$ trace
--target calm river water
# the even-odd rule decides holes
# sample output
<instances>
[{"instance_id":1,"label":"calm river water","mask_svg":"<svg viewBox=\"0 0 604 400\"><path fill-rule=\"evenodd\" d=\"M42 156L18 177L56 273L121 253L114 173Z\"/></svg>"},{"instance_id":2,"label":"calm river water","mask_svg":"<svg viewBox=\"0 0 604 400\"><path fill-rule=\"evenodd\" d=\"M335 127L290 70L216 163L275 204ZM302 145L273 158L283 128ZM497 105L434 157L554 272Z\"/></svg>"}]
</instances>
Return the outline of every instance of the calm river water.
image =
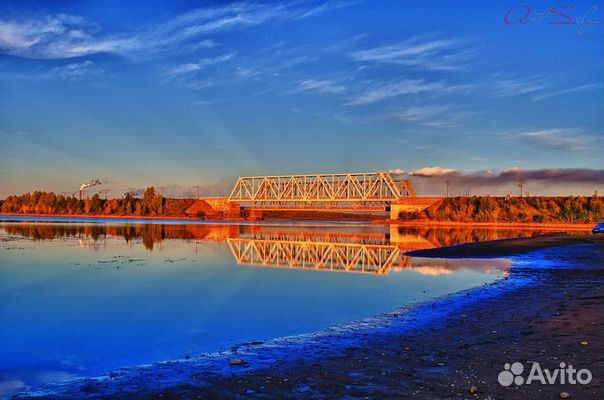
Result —
<instances>
[{"instance_id":1,"label":"calm river water","mask_svg":"<svg viewBox=\"0 0 604 400\"><path fill-rule=\"evenodd\" d=\"M115 368L172 359L223 349L241 342L309 332L389 311L402 306L494 281L507 273L510 262L504 259L458 260L412 258L403 255L405 251L471 241L531 235L537 231L399 228L350 223L273 223L260 225L152 224L116 220L109 222L0 222L0 394L74 376L94 376Z\"/></svg>"}]
</instances>

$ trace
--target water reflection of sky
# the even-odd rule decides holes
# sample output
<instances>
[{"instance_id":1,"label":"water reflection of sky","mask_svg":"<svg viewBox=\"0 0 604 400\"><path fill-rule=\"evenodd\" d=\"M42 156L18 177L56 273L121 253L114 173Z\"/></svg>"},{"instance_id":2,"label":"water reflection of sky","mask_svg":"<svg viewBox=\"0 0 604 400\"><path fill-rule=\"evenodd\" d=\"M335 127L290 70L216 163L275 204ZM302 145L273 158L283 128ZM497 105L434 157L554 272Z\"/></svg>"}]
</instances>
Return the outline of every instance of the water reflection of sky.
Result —
<instances>
[{"instance_id":1,"label":"water reflection of sky","mask_svg":"<svg viewBox=\"0 0 604 400\"><path fill-rule=\"evenodd\" d=\"M509 260L449 260L405 257L402 250L489 238L493 233L427 230L392 230L388 227L370 226L321 227L313 226L295 227L150 225L42 224L0 223L0 341L4 349L0 363L0 388L60 379L72 375L97 375L113 368L176 358L224 348L236 343L313 331L387 311L405 305L490 282L507 273ZM271 258L278 263L246 263L236 259L227 241L235 238L257 247L258 241L281 247L281 256ZM339 268L336 274L308 264L318 253L323 266L331 256L334 263L348 263L349 269ZM385 261L369 252L372 246L397 256L377 274L370 266ZM303 268L283 258L292 252L306 260ZM363 272L358 267L359 260L369 265ZM351 249L359 249L364 256L355 256Z\"/></svg>"}]
</instances>

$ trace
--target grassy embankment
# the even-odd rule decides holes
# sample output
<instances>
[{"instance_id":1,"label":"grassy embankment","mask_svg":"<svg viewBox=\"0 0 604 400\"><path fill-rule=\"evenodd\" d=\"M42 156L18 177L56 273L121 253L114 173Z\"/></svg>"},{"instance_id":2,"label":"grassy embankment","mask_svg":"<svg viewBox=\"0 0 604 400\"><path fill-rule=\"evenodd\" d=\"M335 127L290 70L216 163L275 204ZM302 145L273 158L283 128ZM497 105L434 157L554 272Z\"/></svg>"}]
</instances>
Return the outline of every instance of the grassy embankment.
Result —
<instances>
[{"instance_id":1,"label":"grassy embankment","mask_svg":"<svg viewBox=\"0 0 604 400\"><path fill-rule=\"evenodd\" d=\"M483 196L476 196L472 197L456 197L446 198L419 212L400 212L398 219L404 221L470 222L489 223L550 223L554 222L569 223L590 223L602 220L604 216L604 198L600 196L537 197L511 198Z\"/></svg>"}]
</instances>

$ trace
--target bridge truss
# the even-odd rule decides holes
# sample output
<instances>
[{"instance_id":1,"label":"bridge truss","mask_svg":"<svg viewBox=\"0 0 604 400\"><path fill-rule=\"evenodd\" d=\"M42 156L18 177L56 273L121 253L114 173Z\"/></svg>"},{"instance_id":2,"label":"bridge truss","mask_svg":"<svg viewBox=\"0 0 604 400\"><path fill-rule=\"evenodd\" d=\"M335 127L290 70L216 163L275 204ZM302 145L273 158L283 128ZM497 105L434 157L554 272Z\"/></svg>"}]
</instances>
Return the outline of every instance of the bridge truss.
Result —
<instances>
[{"instance_id":1,"label":"bridge truss","mask_svg":"<svg viewBox=\"0 0 604 400\"><path fill-rule=\"evenodd\" d=\"M232 202L249 202L260 203L268 207L288 204L302 209L304 204L308 205L312 204L315 208L320 204L337 204L355 203L360 206L373 207L377 209L385 204L399 200L405 192L399 183L395 182L388 172L367 173L322 174L306 175L266 176L239 177L231 192L228 200Z\"/></svg>"}]
</instances>

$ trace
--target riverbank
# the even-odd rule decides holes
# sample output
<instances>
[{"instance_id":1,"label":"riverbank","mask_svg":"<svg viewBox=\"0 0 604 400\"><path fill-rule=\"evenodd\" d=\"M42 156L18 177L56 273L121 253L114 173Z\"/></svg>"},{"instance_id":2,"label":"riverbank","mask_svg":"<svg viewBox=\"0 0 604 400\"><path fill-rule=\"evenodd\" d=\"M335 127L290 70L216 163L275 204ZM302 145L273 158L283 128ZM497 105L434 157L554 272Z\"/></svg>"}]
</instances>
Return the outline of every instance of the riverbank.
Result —
<instances>
[{"instance_id":1,"label":"riverbank","mask_svg":"<svg viewBox=\"0 0 604 400\"><path fill-rule=\"evenodd\" d=\"M0 214L0 220L4 217L18 218L23 217L30 220L35 218L46 219L50 219L54 218L61 219L89 219L116 220L120 219L127 220L141 220L156 221L160 220L173 221L186 221L197 222L204 221L209 223L218 222L256 222L266 220L289 220L296 221L319 220L371 222L379 217L375 215L356 213L342 213L327 211L319 211L313 212L305 211L295 212L267 211L262 219L238 218L224 218L214 219L198 218L191 216L152 216L122 215L88 214L41 214L29 213L25 214L15 213L8 213Z\"/></svg>"},{"instance_id":2,"label":"riverbank","mask_svg":"<svg viewBox=\"0 0 604 400\"><path fill-rule=\"evenodd\" d=\"M159 220L192 221L192 222L199 221L203 221L203 219L183 216L147 216L125 215L114 215L92 214L43 214L29 213L25 214L17 213L4 213L0 215L0 219L3 217L10 217L14 218L23 217L27 217L27 220L30 221L35 218L48 219L56 218L65 219L73 218L74 219L97 219L116 220L120 219L133 220L148 220L152 221Z\"/></svg>"},{"instance_id":3,"label":"riverbank","mask_svg":"<svg viewBox=\"0 0 604 400\"><path fill-rule=\"evenodd\" d=\"M463 245L423 252L422 256L457 257L470 255L484 257L510 256L515 262L508 277L490 285L443 297L430 302L317 333L237 346L228 352L203 355L189 359L113 371L98 379L81 379L49 386L18 398L165 398L341 398L345 397L394 398L519 398L528 399L559 398L562 391L570 393L573 398L601 398L603 391L604 362L602 355L604 322L601 310L604 303L603 278L604 241L602 237L587 236L552 236ZM522 362L528 367L531 361L537 361L545 368L555 368L562 362L591 370L594 380L589 385L528 385L503 387L496 380L505 363Z\"/></svg>"}]
</instances>

